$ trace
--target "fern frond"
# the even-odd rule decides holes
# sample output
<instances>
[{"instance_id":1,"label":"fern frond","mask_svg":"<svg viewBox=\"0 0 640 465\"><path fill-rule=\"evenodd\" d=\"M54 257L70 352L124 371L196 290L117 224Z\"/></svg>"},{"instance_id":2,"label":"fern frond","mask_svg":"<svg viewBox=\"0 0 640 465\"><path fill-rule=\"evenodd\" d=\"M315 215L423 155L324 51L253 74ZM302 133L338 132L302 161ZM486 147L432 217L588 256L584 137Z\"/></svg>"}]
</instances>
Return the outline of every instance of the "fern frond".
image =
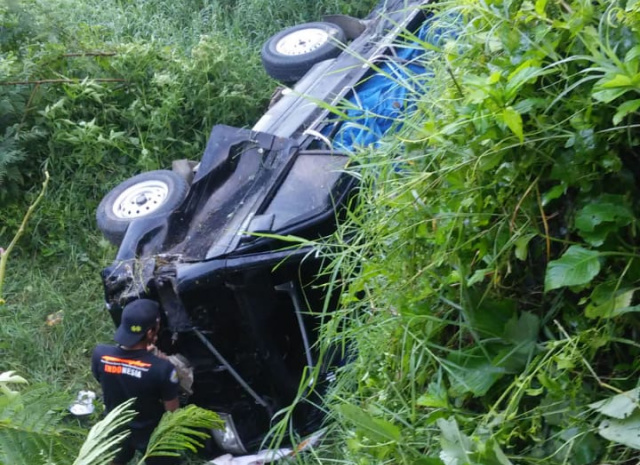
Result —
<instances>
[{"instance_id":1,"label":"fern frond","mask_svg":"<svg viewBox=\"0 0 640 465\"><path fill-rule=\"evenodd\" d=\"M51 432L45 433L41 433L4 427L0 427L0 464L27 464L34 463L33 458L39 456L44 460L48 460L55 463L62 463L74 452L74 448L65 440L65 436Z\"/></svg>"},{"instance_id":2,"label":"fern frond","mask_svg":"<svg viewBox=\"0 0 640 465\"><path fill-rule=\"evenodd\" d=\"M106 465L110 463L118 451L118 446L129 434L129 430L125 427L135 416L136 412L130 409L135 399L131 399L112 410L104 419L97 423L92 427L73 464L74 465Z\"/></svg>"},{"instance_id":3,"label":"fern frond","mask_svg":"<svg viewBox=\"0 0 640 465\"><path fill-rule=\"evenodd\" d=\"M68 404L68 399L63 395L52 393L50 387L34 386L18 391L10 389L8 384L25 383L24 379L7 372L0 375L0 463L4 464L33 463L33 457L40 456L51 461L64 460L73 451L80 441L81 435L79 431L67 426L60 426L63 416L60 411L62 406Z\"/></svg>"},{"instance_id":4,"label":"fern frond","mask_svg":"<svg viewBox=\"0 0 640 465\"><path fill-rule=\"evenodd\" d=\"M225 426L223 420L214 412L193 405L189 405L174 412L166 412L151 436L147 450L140 463L150 456L178 456L180 451L187 450L195 452L197 448L203 446L203 441L210 436L210 431L214 429L221 429Z\"/></svg>"}]
</instances>

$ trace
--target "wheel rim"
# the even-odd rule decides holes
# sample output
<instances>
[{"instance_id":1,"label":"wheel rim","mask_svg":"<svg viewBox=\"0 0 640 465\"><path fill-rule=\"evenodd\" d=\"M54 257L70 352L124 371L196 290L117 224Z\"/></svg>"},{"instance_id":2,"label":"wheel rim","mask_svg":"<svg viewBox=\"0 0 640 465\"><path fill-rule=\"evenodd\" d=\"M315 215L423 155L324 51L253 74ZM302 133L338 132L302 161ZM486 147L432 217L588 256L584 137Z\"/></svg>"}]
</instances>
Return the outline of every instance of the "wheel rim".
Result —
<instances>
[{"instance_id":1,"label":"wheel rim","mask_svg":"<svg viewBox=\"0 0 640 465\"><path fill-rule=\"evenodd\" d=\"M124 219L132 219L148 215L158 209L164 203L168 196L169 188L165 182L158 180L139 182L128 188L120 194L114 203L113 208L113 213L117 218Z\"/></svg>"},{"instance_id":2,"label":"wheel rim","mask_svg":"<svg viewBox=\"0 0 640 465\"><path fill-rule=\"evenodd\" d=\"M329 38L329 33L323 29L317 28L308 28L295 31L286 35L276 43L276 51L283 55L291 56L300 55L312 52L328 42Z\"/></svg>"}]
</instances>

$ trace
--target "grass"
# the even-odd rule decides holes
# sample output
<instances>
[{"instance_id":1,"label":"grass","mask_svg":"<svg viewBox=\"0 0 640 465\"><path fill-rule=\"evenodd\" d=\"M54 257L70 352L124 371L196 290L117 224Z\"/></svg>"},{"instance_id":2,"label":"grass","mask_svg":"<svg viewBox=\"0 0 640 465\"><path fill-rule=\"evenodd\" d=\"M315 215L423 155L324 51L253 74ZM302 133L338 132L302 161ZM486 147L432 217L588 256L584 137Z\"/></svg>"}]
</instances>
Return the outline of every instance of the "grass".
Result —
<instances>
[{"instance_id":1,"label":"grass","mask_svg":"<svg viewBox=\"0 0 640 465\"><path fill-rule=\"evenodd\" d=\"M47 267L35 267L32 259L20 258L11 261L9 277L6 290L7 304L0 308L0 339L2 343L0 350L0 371L14 370L33 382L41 382L68 392L97 387L88 370L91 351L97 342L111 342L112 325L102 302L102 291L99 279L99 269L94 265L75 263L71 260ZM61 320L50 326L47 322L47 317L60 315Z\"/></svg>"},{"instance_id":2,"label":"grass","mask_svg":"<svg viewBox=\"0 0 640 465\"><path fill-rule=\"evenodd\" d=\"M180 50L189 51L197 44L201 36L223 34L228 40L240 40L243 48L251 47L255 52L269 36L283 28L304 22L319 20L323 14L340 13L361 16L367 14L375 3L371 0L354 4L340 0L323 0L315 2L300 0L291 0L284 3L273 0L198 0L191 2L168 2L164 0L151 0L143 2L96 0L81 2L74 0L58 0L54 2L33 0L23 2L32 9L21 14L35 22L55 40L65 44L78 44L83 39L91 39L106 46L111 46L129 42L155 42ZM72 33L80 35L71 38Z\"/></svg>"}]
</instances>

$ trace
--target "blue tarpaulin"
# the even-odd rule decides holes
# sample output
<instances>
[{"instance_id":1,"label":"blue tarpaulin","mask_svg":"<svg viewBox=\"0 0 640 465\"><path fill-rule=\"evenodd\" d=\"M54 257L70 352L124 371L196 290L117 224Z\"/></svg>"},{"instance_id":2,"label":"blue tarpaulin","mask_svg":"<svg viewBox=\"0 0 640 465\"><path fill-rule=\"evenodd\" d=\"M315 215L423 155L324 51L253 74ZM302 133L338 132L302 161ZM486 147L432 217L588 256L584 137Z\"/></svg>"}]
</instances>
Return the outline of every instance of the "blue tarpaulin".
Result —
<instances>
[{"instance_id":1,"label":"blue tarpaulin","mask_svg":"<svg viewBox=\"0 0 640 465\"><path fill-rule=\"evenodd\" d=\"M376 63L377 71L360 83L347 97L346 113L348 117L347 121L340 122L337 131L335 125L331 125L322 132L329 136L336 131L332 138L335 149L346 152L352 152L358 147L364 147L377 143L384 134L393 126L399 128L401 117L415 108L414 94L427 86L432 74L425 66L425 60L420 60L427 51L418 41L427 42L437 46L442 44L445 35L430 28L430 23L428 19L415 34L416 40L412 43L399 43L394 46L395 53L386 57L383 63Z\"/></svg>"}]
</instances>

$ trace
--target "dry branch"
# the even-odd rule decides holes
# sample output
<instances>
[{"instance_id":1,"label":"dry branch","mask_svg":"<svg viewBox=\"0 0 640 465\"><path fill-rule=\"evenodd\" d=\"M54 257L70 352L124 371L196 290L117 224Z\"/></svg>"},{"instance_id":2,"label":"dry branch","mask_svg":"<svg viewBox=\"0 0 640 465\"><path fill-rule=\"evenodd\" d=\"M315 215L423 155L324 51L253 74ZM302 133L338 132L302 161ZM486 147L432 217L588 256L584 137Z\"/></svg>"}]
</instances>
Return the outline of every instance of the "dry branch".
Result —
<instances>
[{"instance_id":1,"label":"dry branch","mask_svg":"<svg viewBox=\"0 0 640 465\"><path fill-rule=\"evenodd\" d=\"M32 214L44 196L49 182L50 177L48 171L44 171L45 178L42 184L41 190L35 201L31 204L23 218L19 228L7 248L0 252L0 305L6 303L2 297L2 291L5 275L7 261L9 255L24 232L29 219Z\"/></svg>"}]
</instances>

